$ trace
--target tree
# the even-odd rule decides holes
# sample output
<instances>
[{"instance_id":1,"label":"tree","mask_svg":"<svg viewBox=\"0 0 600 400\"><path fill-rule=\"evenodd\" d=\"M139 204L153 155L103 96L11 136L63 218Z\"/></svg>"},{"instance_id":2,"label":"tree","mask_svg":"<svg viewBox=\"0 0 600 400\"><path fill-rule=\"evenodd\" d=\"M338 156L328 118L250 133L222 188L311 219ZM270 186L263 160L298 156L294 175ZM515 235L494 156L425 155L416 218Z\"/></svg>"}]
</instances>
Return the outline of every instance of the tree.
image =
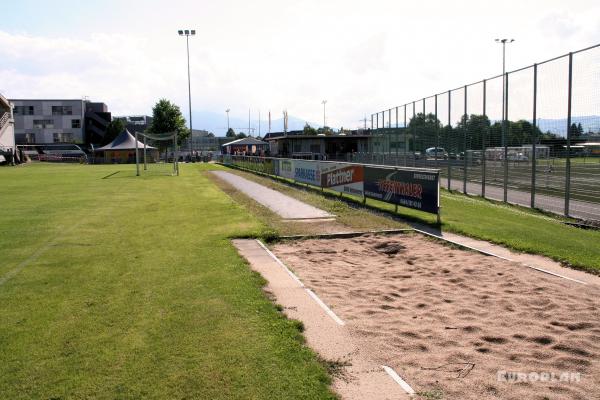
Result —
<instances>
[{"instance_id":1,"label":"tree","mask_svg":"<svg viewBox=\"0 0 600 400\"><path fill-rule=\"evenodd\" d=\"M306 123L303 129L303 134L306 135L317 135L317 130L309 125L310 124Z\"/></svg>"},{"instance_id":2,"label":"tree","mask_svg":"<svg viewBox=\"0 0 600 400\"><path fill-rule=\"evenodd\" d=\"M330 127L325 126L321 128L318 128L317 131L317 135L319 134L323 134L329 136L329 135L333 135L334 132L333 131Z\"/></svg>"},{"instance_id":3,"label":"tree","mask_svg":"<svg viewBox=\"0 0 600 400\"><path fill-rule=\"evenodd\" d=\"M228 128L226 135L226 137L235 138L236 136L236 134L234 130L232 129L234 128Z\"/></svg>"},{"instance_id":4,"label":"tree","mask_svg":"<svg viewBox=\"0 0 600 400\"><path fill-rule=\"evenodd\" d=\"M437 133L441 125L440 121L435 116L435 114L429 113L427 114L419 113L410 119L408 127L408 134L416 136L415 150L424 150L428 147L435 147L437 143Z\"/></svg>"},{"instance_id":5,"label":"tree","mask_svg":"<svg viewBox=\"0 0 600 400\"><path fill-rule=\"evenodd\" d=\"M148 133L159 134L177 132L179 145L186 141L190 133L189 129L186 126L186 121L181 112L178 106L166 99L160 99L153 108L153 119L151 124L148 129Z\"/></svg>"},{"instance_id":6,"label":"tree","mask_svg":"<svg viewBox=\"0 0 600 400\"><path fill-rule=\"evenodd\" d=\"M207 135L207 137L211 137L211 138L216 136L211 132L210 131Z\"/></svg>"},{"instance_id":7,"label":"tree","mask_svg":"<svg viewBox=\"0 0 600 400\"><path fill-rule=\"evenodd\" d=\"M123 132L126 128L125 124L122 119L113 119L107 126L103 140L103 145L105 145L112 142L119 134Z\"/></svg>"},{"instance_id":8,"label":"tree","mask_svg":"<svg viewBox=\"0 0 600 400\"><path fill-rule=\"evenodd\" d=\"M238 139L242 139L247 137L247 135L245 133L241 132L238 134L237 134L236 138Z\"/></svg>"}]
</instances>

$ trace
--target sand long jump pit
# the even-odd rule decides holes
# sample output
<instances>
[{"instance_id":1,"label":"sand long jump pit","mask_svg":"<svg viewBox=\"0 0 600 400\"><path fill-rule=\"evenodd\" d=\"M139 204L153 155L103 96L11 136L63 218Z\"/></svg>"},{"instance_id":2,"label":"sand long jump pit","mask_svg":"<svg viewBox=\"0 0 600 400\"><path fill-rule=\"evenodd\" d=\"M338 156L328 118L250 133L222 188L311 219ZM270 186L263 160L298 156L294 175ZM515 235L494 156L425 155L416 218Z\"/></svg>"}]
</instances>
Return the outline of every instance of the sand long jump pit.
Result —
<instances>
[{"instance_id":1,"label":"sand long jump pit","mask_svg":"<svg viewBox=\"0 0 600 400\"><path fill-rule=\"evenodd\" d=\"M437 240L414 233L392 236L370 235L347 239L312 239L281 242L273 245L271 250L345 322L352 335L381 364L391 367L418 392L417 399L600 399L600 288L594 285L585 285L532 270L516 263L446 245Z\"/></svg>"}]
</instances>

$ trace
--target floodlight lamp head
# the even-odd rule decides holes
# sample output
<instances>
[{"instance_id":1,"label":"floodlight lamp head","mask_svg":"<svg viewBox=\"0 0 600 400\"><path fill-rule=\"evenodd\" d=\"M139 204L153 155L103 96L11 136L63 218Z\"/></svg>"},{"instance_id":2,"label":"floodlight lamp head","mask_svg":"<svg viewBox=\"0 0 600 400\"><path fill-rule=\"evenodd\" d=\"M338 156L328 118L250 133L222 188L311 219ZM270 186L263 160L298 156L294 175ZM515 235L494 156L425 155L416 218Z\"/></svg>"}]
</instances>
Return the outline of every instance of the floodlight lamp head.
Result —
<instances>
[{"instance_id":1,"label":"floodlight lamp head","mask_svg":"<svg viewBox=\"0 0 600 400\"><path fill-rule=\"evenodd\" d=\"M184 33L183 30L178 30L178 34L181 35L185 34Z\"/></svg>"},{"instance_id":2,"label":"floodlight lamp head","mask_svg":"<svg viewBox=\"0 0 600 400\"><path fill-rule=\"evenodd\" d=\"M185 29L187 30L184 30L185 35L189 35L189 30Z\"/></svg>"},{"instance_id":3,"label":"floodlight lamp head","mask_svg":"<svg viewBox=\"0 0 600 400\"><path fill-rule=\"evenodd\" d=\"M196 31L195 30L191 30L191 35L195 35L196 33Z\"/></svg>"}]
</instances>

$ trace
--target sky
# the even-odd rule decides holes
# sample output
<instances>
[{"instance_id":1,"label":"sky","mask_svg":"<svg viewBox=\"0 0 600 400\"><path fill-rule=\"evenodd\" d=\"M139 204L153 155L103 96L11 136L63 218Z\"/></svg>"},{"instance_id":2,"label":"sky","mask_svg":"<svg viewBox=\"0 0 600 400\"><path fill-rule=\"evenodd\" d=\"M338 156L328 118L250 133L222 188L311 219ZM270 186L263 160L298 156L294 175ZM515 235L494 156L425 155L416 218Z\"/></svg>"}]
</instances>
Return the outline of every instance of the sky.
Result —
<instances>
[{"instance_id":1,"label":"sky","mask_svg":"<svg viewBox=\"0 0 600 400\"><path fill-rule=\"evenodd\" d=\"M3 1L0 28L0 92L8 98L87 98L106 103L113 115L148 114L158 98L166 98L178 104L187 118L188 104L185 38L177 36L177 29L195 29L197 34L189 40L193 112L221 114L226 125L225 109L231 109L231 118L247 119L249 108L256 119L259 109L264 120L269 110L278 119L285 108L293 116L319 124L323 121L323 100L327 100L326 109L327 126L353 128L363 125L360 119L375 112L502 73L502 47L494 42L494 38L514 38L515 42L507 48L507 69L514 69L572 51L600 43L600 2L584 0L558 1L404 1L307 0L135 1L38 1ZM203 128L203 120L194 120L194 128Z\"/></svg>"}]
</instances>

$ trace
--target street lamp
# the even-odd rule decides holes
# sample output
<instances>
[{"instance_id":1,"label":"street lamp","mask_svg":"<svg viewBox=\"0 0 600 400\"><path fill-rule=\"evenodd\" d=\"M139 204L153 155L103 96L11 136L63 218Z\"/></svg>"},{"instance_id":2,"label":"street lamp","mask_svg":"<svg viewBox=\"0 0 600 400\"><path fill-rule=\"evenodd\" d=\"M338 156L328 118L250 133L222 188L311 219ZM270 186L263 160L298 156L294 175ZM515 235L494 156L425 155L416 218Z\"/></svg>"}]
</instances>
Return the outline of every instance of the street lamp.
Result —
<instances>
[{"instance_id":1,"label":"street lamp","mask_svg":"<svg viewBox=\"0 0 600 400\"><path fill-rule=\"evenodd\" d=\"M508 39L495 39L496 43L502 43L502 85L503 83L502 92L503 93L502 100L502 144L504 148L504 191L504 202L507 202L507 193L508 185L507 187L508 175L508 161L507 163L508 150L506 137L507 109L507 104L506 99L507 95L506 90L506 69L505 65L506 55L506 44L514 42L514 39Z\"/></svg>"},{"instance_id":2,"label":"street lamp","mask_svg":"<svg viewBox=\"0 0 600 400\"><path fill-rule=\"evenodd\" d=\"M324 116L323 118L324 118L323 128L327 127L326 126L326 116L325 109L327 101L328 100L323 100L322 102L324 110L323 112Z\"/></svg>"},{"instance_id":3,"label":"street lamp","mask_svg":"<svg viewBox=\"0 0 600 400\"><path fill-rule=\"evenodd\" d=\"M227 115L227 132L229 131L230 127L229 119L229 115L230 109L229 109L225 110L225 111Z\"/></svg>"},{"instance_id":4,"label":"street lamp","mask_svg":"<svg viewBox=\"0 0 600 400\"><path fill-rule=\"evenodd\" d=\"M179 36L186 36L187 59L188 79L188 90L189 110L190 132L189 144L190 160L192 157L192 139L193 135L192 122L191 96L190 70L189 53L189 36L193 36L196 34L196 30L191 30L185 29L187 30L178 30Z\"/></svg>"}]
</instances>

